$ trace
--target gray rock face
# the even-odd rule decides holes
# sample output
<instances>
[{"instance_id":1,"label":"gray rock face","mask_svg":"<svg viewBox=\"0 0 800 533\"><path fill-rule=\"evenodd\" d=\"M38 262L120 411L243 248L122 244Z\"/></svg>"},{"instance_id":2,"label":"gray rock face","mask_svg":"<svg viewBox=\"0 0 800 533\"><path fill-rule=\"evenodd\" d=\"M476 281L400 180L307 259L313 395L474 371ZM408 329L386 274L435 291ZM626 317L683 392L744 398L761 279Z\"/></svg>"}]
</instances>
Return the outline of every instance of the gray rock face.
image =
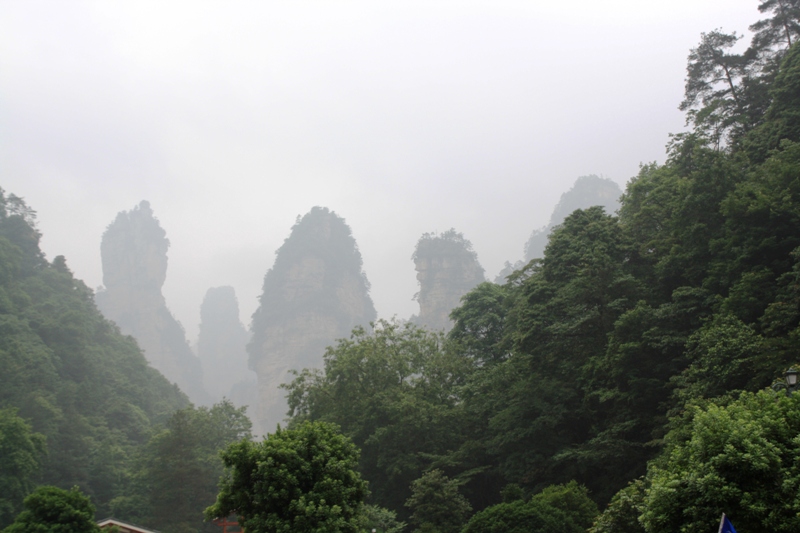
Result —
<instances>
[{"instance_id":1,"label":"gray rock face","mask_svg":"<svg viewBox=\"0 0 800 533\"><path fill-rule=\"evenodd\" d=\"M326 347L334 344L336 339L348 337L355 326L367 327L377 317L369 292L369 284L362 270L362 259L350 229L342 218L325 208L315 207L294 225L290 235L277 252L275 263L265 276L260 305L252 319L252 339L248 347L250 366L257 374L260 401L258 417L261 427L267 431L273 431L277 423L282 422L288 408L281 385L291 379L290 371L321 366Z\"/></svg>"},{"instance_id":2,"label":"gray rock face","mask_svg":"<svg viewBox=\"0 0 800 533\"><path fill-rule=\"evenodd\" d=\"M424 234L419 240L413 257L420 289L416 297L420 307L419 315L411 319L416 323L436 331L449 331L453 324L449 317L450 312L459 305L461 297L485 280L484 271L477 259L477 255L472 249L471 243L453 229L441 234Z\"/></svg>"},{"instance_id":3,"label":"gray rock face","mask_svg":"<svg viewBox=\"0 0 800 533\"><path fill-rule=\"evenodd\" d=\"M559 202L555 207L547 225L543 227L533 230L524 247L524 258L513 263L506 261L504 267L494 280L495 283L502 284L506 282L506 278L515 271L521 269L531 260L537 258L542 258L552 229L563 222L565 218L578 209L586 209L593 206L599 205L604 207L607 213L614 213L620 206L621 189L614 181L593 175L579 177L570 190L562 194Z\"/></svg>"},{"instance_id":4,"label":"gray rock face","mask_svg":"<svg viewBox=\"0 0 800 533\"><path fill-rule=\"evenodd\" d=\"M533 231L525 246L525 263L535 258L542 258L550 233L555 226L561 224L567 216L578 209L586 209L595 205L604 206L606 213L614 213L620 206L620 199L622 192L618 185L612 180L593 175L579 177L571 189L562 195L552 214L548 225Z\"/></svg>"},{"instance_id":5,"label":"gray rock face","mask_svg":"<svg viewBox=\"0 0 800 533\"><path fill-rule=\"evenodd\" d=\"M205 389L210 393L216 403L224 397L232 398L235 390L248 387L250 382L255 383L256 375L248 367L248 359L246 348L250 335L240 321L238 301L233 287L225 286L208 289L200 309L201 320L197 346L197 353L202 365ZM246 403L254 409L257 402Z\"/></svg>"},{"instance_id":6,"label":"gray rock face","mask_svg":"<svg viewBox=\"0 0 800 533\"><path fill-rule=\"evenodd\" d=\"M97 306L107 318L117 323L123 333L134 337L152 366L177 385L196 403L207 404L210 399L202 386L202 373L199 360L193 354L186 340L183 328L167 308L161 289L166 278L168 241L166 234L154 216L148 202L143 201L131 211L119 213L103 234L101 245L101 253L105 288L96 293Z\"/></svg>"}]
</instances>

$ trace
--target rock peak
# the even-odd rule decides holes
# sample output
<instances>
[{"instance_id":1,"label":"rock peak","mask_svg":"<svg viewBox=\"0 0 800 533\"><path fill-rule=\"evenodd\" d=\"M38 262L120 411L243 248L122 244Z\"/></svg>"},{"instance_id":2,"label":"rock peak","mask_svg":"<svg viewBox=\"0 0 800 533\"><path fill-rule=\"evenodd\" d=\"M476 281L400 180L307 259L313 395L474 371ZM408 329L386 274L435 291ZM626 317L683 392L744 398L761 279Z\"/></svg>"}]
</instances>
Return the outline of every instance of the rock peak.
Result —
<instances>
[{"instance_id":1,"label":"rock peak","mask_svg":"<svg viewBox=\"0 0 800 533\"><path fill-rule=\"evenodd\" d=\"M325 207L315 207L296 221L289 236L277 251L274 266L266 273L259 307L252 319L252 339L248 347L250 366L258 376L260 400L260 420L262 429L270 430L285 417L287 406L279 386L289 380L289 371L321 366L326 346L334 344L336 339L348 337L355 326L368 326L377 316L369 292L369 284L362 268L362 258L350 229L343 218Z\"/></svg>"},{"instance_id":2,"label":"rock peak","mask_svg":"<svg viewBox=\"0 0 800 533\"><path fill-rule=\"evenodd\" d=\"M199 361L193 354L186 340L183 328L170 312L161 291L166 278L169 241L146 200L129 211L120 212L102 235L101 254L105 288L96 293L97 306L107 318L117 323L123 333L135 337L149 363L171 381L176 383L195 403L206 404L210 400L202 385L202 373Z\"/></svg>"},{"instance_id":3,"label":"rock peak","mask_svg":"<svg viewBox=\"0 0 800 533\"><path fill-rule=\"evenodd\" d=\"M419 315L413 319L417 324L425 326L432 330L441 330L448 331L453 326L448 314L460 304L460 298L484 280L484 270L481 266L469 240L453 228L440 234L426 233L419 240L412 258L415 264L420 289L415 298L419 303L420 309Z\"/></svg>"}]
</instances>

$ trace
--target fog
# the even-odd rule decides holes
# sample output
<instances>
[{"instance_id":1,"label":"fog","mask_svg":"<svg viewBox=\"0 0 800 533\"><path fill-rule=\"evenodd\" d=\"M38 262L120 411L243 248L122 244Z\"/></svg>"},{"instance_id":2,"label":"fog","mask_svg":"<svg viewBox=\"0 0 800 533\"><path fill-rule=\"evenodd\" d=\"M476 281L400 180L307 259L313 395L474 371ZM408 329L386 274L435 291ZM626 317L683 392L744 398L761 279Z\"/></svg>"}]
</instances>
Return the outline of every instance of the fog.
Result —
<instances>
[{"instance_id":1,"label":"fog","mask_svg":"<svg viewBox=\"0 0 800 533\"><path fill-rule=\"evenodd\" d=\"M642 162L663 161L668 134L684 130L684 115L679 112L687 55L702 33L720 27L741 32L759 18L756 0L674 0L670 2L577 1L573 2L145 2L0 2L0 187L23 197L38 212L43 248L49 259L64 254L71 269L92 288L102 284L99 239L116 214L148 199L171 243L164 296L192 340L197 336L200 305L208 287L233 285L245 324L256 308L262 280L296 218L317 205L329 207L347 220L358 243L379 317L406 317L417 311L413 248L421 233L455 228L470 239L490 280L507 260L517 260L531 231L546 224L558 199L580 175L599 174L624 186Z\"/></svg>"}]
</instances>

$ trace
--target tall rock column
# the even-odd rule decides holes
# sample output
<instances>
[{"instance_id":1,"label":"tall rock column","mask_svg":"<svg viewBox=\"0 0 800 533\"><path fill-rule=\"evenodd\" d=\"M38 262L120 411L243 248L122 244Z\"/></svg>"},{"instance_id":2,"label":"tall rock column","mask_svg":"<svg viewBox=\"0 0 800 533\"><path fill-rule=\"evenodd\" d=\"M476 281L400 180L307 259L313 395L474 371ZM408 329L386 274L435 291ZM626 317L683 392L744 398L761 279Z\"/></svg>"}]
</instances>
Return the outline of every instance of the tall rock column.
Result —
<instances>
[{"instance_id":1,"label":"tall rock column","mask_svg":"<svg viewBox=\"0 0 800 533\"><path fill-rule=\"evenodd\" d=\"M449 331L453 324L449 317L450 312L460 305L460 298L484 280L484 270L479 263L471 244L462 234L451 229L439 235L430 233L424 234L418 242L412 258L415 264L420 289L415 297L419 303L420 309L419 315L411 319L415 322L432 330Z\"/></svg>"},{"instance_id":2,"label":"tall rock column","mask_svg":"<svg viewBox=\"0 0 800 533\"><path fill-rule=\"evenodd\" d=\"M143 201L131 211L120 212L103 234L101 248L104 288L96 293L96 303L103 314L118 325L123 333L133 336L141 347L149 363L171 381L176 383L194 403L207 404L210 399L203 387L200 363L191 350L186 340L184 330L168 309L161 290L166 277L169 242L147 201Z\"/></svg>"},{"instance_id":3,"label":"tall rock column","mask_svg":"<svg viewBox=\"0 0 800 533\"><path fill-rule=\"evenodd\" d=\"M248 368L248 359L246 348L250 335L240 321L238 301L233 287L225 286L207 289L200 311L201 320L197 345L197 353L203 368L204 386L216 402L226 397L239 407L248 406L248 414L253 417L258 403L256 389L256 374Z\"/></svg>"},{"instance_id":4,"label":"tall rock column","mask_svg":"<svg viewBox=\"0 0 800 533\"><path fill-rule=\"evenodd\" d=\"M294 225L289 236L277 252L274 266L266 274L259 306L252 319L252 339L248 347L250 366L257 373L260 401L259 421L262 428L273 432L276 424L282 421L288 408L281 385L291 379L290 370L321 366L326 347L334 344L336 339L348 337L355 326L366 326L377 317L369 292L369 284L362 268L362 258L350 229L342 218L326 208L315 207Z\"/></svg>"}]
</instances>

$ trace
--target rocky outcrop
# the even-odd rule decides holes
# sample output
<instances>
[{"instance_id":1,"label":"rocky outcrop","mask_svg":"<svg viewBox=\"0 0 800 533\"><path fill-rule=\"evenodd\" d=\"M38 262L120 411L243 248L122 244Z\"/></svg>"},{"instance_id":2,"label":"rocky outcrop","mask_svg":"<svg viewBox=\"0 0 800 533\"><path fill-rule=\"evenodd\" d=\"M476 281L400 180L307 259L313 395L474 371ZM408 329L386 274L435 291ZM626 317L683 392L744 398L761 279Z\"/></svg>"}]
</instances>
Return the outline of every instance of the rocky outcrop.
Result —
<instances>
[{"instance_id":1,"label":"rocky outcrop","mask_svg":"<svg viewBox=\"0 0 800 533\"><path fill-rule=\"evenodd\" d=\"M594 206L604 206L606 213L614 213L620 206L621 189L615 182L607 178L601 178L595 175L580 176L570 190L562 194L559 202L555 207L547 226L534 230L525 245L524 251L525 255L525 263L534 258L539 258L543 257L550 233L555 226L560 224L573 212L578 209L584 209Z\"/></svg>"},{"instance_id":2,"label":"rocky outcrop","mask_svg":"<svg viewBox=\"0 0 800 533\"><path fill-rule=\"evenodd\" d=\"M199 360L192 352L186 340L183 328L167 308L161 289L166 278L168 241L148 202L143 201L131 211L119 213L103 234L101 248L104 287L96 293L96 303L104 315L118 325L123 333L133 336L141 347L149 363L171 381L176 383L194 403L207 404L210 399L202 386L202 374Z\"/></svg>"},{"instance_id":3,"label":"rocky outcrop","mask_svg":"<svg viewBox=\"0 0 800 533\"><path fill-rule=\"evenodd\" d=\"M470 242L464 238L462 234L451 229L439 235L429 233L422 236L418 242L413 257L420 289L415 297L420 305L420 314L412 318L414 322L433 330L449 331L453 324L448 315L454 308L460 305L460 298L484 280L484 273Z\"/></svg>"},{"instance_id":4,"label":"rocky outcrop","mask_svg":"<svg viewBox=\"0 0 800 533\"><path fill-rule=\"evenodd\" d=\"M280 385L292 379L289 371L321 366L326 347L335 343L335 339L348 337L355 326L367 327L377 317L369 292L369 284L362 270L362 259L350 229L342 218L326 208L315 207L294 225L288 238L277 252L274 266L266 273L259 307L252 319L252 339L248 347L250 366L258 375L259 403L259 422L264 430L271 431L286 416L287 404Z\"/></svg>"},{"instance_id":5,"label":"rocky outcrop","mask_svg":"<svg viewBox=\"0 0 800 533\"><path fill-rule=\"evenodd\" d=\"M240 321L238 301L233 287L225 286L208 289L200 309L201 320L197 345L197 353L203 369L203 385L216 403L224 397L231 399L235 395L239 401L234 403L240 407L244 405L251 407L251 414L257 404L256 398L240 403L246 397L241 391L252 389L256 379L255 373L248 368L248 357L246 349L250 336Z\"/></svg>"},{"instance_id":6,"label":"rocky outcrop","mask_svg":"<svg viewBox=\"0 0 800 533\"><path fill-rule=\"evenodd\" d=\"M607 213L614 213L620 206L621 190L615 182L607 178L601 178L595 175L580 176L570 190L562 194L559 202L555 207L547 225L543 227L533 230L524 247L524 258L513 263L506 261L504 267L495 279L495 283L503 284L509 275L525 266L532 259L543 257L552 229L563 222L573 211L598 205L604 207Z\"/></svg>"}]
</instances>

